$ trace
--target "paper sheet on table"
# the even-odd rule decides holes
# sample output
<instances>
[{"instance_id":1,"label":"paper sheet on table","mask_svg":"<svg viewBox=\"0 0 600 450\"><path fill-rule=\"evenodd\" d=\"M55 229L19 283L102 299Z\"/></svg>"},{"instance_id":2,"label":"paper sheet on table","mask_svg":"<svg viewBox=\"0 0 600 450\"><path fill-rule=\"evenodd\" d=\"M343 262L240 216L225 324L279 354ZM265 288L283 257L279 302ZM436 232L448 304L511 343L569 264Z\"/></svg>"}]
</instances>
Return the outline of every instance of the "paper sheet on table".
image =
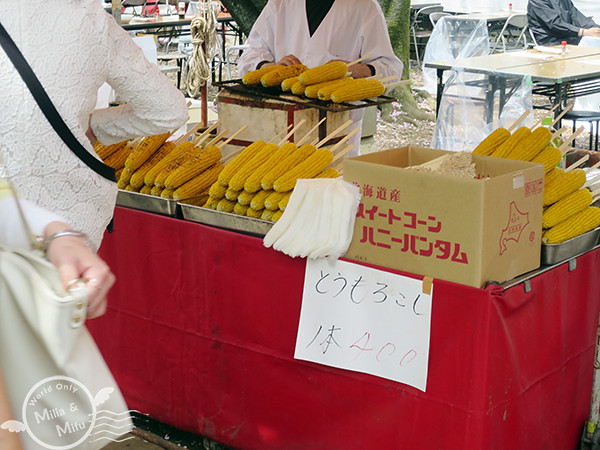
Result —
<instances>
[{"instance_id":1,"label":"paper sheet on table","mask_svg":"<svg viewBox=\"0 0 600 450\"><path fill-rule=\"evenodd\" d=\"M366 373L407 384L425 392L427 379L433 288L431 279L419 280L343 261L323 259L307 260L301 314L294 358L349 370Z\"/></svg>"}]
</instances>

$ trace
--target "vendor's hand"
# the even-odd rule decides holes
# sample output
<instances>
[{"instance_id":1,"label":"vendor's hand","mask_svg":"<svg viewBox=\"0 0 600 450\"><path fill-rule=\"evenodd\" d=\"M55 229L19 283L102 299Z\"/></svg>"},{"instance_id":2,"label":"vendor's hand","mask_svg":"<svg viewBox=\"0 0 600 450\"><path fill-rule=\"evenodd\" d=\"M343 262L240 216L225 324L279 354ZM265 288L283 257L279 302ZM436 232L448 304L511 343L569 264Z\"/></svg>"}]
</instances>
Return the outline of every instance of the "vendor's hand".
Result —
<instances>
[{"instance_id":1,"label":"vendor's hand","mask_svg":"<svg viewBox=\"0 0 600 450\"><path fill-rule=\"evenodd\" d=\"M364 78L372 76L370 68L365 64L359 63L355 63L348 67L348 71L353 78ZM329 61L330 62L337 61L341 61L345 63L349 63L351 61L347 61L338 59Z\"/></svg>"},{"instance_id":2,"label":"vendor's hand","mask_svg":"<svg viewBox=\"0 0 600 450\"><path fill-rule=\"evenodd\" d=\"M600 37L600 27L591 27L593 28L583 29L582 36Z\"/></svg>"},{"instance_id":3,"label":"vendor's hand","mask_svg":"<svg viewBox=\"0 0 600 450\"><path fill-rule=\"evenodd\" d=\"M277 64L286 66L293 65L302 64L300 60L295 56L295 55L291 54L282 58Z\"/></svg>"},{"instance_id":4,"label":"vendor's hand","mask_svg":"<svg viewBox=\"0 0 600 450\"><path fill-rule=\"evenodd\" d=\"M93 252L81 238L74 236L61 236L51 241L47 248L47 258L58 268L59 276L67 290L74 280L83 279L89 292L88 302L87 317L91 319L100 316L106 312L107 294L114 283L115 278L106 263ZM67 224L60 222L51 222L46 228L43 235L47 238L58 231L70 229Z\"/></svg>"}]
</instances>

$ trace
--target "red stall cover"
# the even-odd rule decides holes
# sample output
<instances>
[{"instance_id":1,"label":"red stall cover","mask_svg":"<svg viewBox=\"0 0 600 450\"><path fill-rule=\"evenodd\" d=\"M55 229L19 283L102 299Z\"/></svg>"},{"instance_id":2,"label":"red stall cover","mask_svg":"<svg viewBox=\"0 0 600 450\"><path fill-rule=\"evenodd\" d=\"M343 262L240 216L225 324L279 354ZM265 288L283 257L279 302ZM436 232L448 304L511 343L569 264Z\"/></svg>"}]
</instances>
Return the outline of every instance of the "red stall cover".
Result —
<instances>
[{"instance_id":1,"label":"red stall cover","mask_svg":"<svg viewBox=\"0 0 600 450\"><path fill-rule=\"evenodd\" d=\"M247 449L504 449L575 449L589 412L600 290L600 278L596 275L600 254L597 248L577 258L574 271L565 263L531 278L531 290L526 292L522 283L505 290L499 286L482 290L435 279L427 392L385 379L293 359L301 303L305 262L263 247L262 239L195 223L117 207L114 233L106 235L100 252L118 277L106 316L87 322L130 407L173 426L209 437L228 446Z\"/></svg>"}]
</instances>

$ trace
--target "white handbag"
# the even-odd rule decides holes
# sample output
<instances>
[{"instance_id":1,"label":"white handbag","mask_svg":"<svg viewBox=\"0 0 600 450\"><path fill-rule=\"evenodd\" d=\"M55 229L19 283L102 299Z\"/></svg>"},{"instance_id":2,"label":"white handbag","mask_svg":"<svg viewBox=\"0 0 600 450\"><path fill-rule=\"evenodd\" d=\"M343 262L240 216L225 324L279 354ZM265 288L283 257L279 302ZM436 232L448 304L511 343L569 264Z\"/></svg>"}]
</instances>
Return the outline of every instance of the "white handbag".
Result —
<instances>
[{"instance_id":1,"label":"white handbag","mask_svg":"<svg viewBox=\"0 0 600 450\"><path fill-rule=\"evenodd\" d=\"M87 305L87 288L82 284L65 293L56 268L37 250L25 251L0 245L0 364L11 405L14 419L0 424L0 432L18 432L26 449L99 449L132 430L131 418L120 392L95 343L84 325ZM27 232L28 227L21 212Z\"/></svg>"}]
</instances>

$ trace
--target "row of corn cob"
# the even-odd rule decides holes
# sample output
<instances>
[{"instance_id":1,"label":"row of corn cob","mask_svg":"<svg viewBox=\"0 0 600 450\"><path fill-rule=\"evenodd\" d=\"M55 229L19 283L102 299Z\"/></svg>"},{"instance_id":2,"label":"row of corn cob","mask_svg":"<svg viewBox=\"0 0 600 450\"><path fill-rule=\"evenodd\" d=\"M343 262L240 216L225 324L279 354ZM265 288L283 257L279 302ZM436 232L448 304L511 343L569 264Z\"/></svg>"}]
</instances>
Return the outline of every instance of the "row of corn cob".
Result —
<instances>
[{"instance_id":1,"label":"row of corn cob","mask_svg":"<svg viewBox=\"0 0 600 450\"><path fill-rule=\"evenodd\" d=\"M540 126L532 130L523 126L512 133L503 127L495 130L474 149L473 154L493 156L542 164L545 170L543 201L544 210L542 218L543 242L547 244L556 244L564 242L600 226L600 208L591 206L595 197L586 186L586 174L584 170L573 165L566 169L558 167L569 144L575 138L575 134L557 148L555 139L564 129L559 130L553 134L549 128Z\"/></svg>"},{"instance_id":2,"label":"row of corn cob","mask_svg":"<svg viewBox=\"0 0 600 450\"><path fill-rule=\"evenodd\" d=\"M310 69L303 65L294 65L286 66L276 65L258 69L248 73L242 77L242 82L247 85L261 85L265 87L280 87L282 91L289 92L309 98L337 103L357 101L382 95L386 88L382 82L374 78L364 79L355 79L348 76L348 64L342 61L333 61Z\"/></svg>"},{"instance_id":3,"label":"row of corn cob","mask_svg":"<svg viewBox=\"0 0 600 450\"><path fill-rule=\"evenodd\" d=\"M289 142L279 145L262 141L256 141L245 148L227 164L215 183L209 189L209 198L203 207L269 221L277 221L285 209L297 180L303 178L334 178L341 175L336 169L328 168L334 158L331 149L317 148L311 144L304 144L299 147L294 143Z\"/></svg>"},{"instance_id":4,"label":"row of corn cob","mask_svg":"<svg viewBox=\"0 0 600 450\"><path fill-rule=\"evenodd\" d=\"M117 169L119 189L178 200L194 197L208 197L208 188L217 178L224 166L220 161L222 157L219 144L213 145L222 138L223 133L219 134L202 148L201 144L210 137L210 132L217 126L215 124L193 141L182 139L174 142L168 141L169 133L145 138L119 144L119 149L108 149L109 146L96 145L95 149L105 163Z\"/></svg>"}]
</instances>

